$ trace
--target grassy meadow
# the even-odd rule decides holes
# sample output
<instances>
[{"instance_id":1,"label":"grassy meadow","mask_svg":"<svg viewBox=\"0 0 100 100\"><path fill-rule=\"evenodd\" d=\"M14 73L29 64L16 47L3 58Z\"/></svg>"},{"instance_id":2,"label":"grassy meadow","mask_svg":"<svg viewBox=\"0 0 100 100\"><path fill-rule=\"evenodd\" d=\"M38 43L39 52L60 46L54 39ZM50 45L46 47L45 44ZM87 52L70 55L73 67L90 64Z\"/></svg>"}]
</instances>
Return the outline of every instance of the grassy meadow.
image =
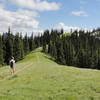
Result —
<instances>
[{"instance_id":1,"label":"grassy meadow","mask_svg":"<svg viewBox=\"0 0 100 100\"><path fill-rule=\"evenodd\" d=\"M51 57L48 55L41 52L41 48L38 48L25 57L25 59L17 63L16 64L16 71L21 70L13 76L9 78L6 78L7 77L10 73L10 69L9 66L1 67L0 70L0 81L1 79L0 83L0 100L100 100L100 70L84 69L60 65L53 61ZM26 66L29 66L24 69L21 69ZM5 80L1 80L4 79L5 77L6 79Z\"/></svg>"}]
</instances>

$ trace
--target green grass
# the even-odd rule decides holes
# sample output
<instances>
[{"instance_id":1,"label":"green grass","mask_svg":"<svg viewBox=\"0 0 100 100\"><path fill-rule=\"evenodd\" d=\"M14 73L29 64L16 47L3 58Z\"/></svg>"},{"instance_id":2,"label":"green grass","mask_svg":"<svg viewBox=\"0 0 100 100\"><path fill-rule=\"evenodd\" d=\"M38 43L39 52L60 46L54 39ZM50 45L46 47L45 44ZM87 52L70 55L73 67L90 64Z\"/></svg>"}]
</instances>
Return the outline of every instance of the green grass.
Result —
<instances>
[{"instance_id":1,"label":"green grass","mask_svg":"<svg viewBox=\"0 0 100 100\"><path fill-rule=\"evenodd\" d=\"M73 34L71 33L64 33L63 35L66 37L69 37ZM59 36L62 38L62 35Z\"/></svg>"},{"instance_id":2,"label":"green grass","mask_svg":"<svg viewBox=\"0 0 100 100\"><path fill-rule=\"evenodd\" d=\"M38 48L27 56L26 57L25 59L21 61L16 64L16 70L18 70L25 66L26 66L31 63L32 63L32 65L18 73L12 77L0 82L0 100L100 100L100 71L98 70L86 69L82 69L78 68L59 65L53 61L52 61L50 56L40 52L41 48ZM5 67L0 68L0 80L6 77L10 74L10 70L9 66L5 66Z\"/></svg>"},{"instance_id":3,"label":"green grass","mask_svg":"<svg viewBox=\"0 0 100 100\"><path fill-rule=\"evenodd\" d=\"M63 35L67 36L71 36L73 34L71 33L66 33Z\"/></svg>"}]
</instances>

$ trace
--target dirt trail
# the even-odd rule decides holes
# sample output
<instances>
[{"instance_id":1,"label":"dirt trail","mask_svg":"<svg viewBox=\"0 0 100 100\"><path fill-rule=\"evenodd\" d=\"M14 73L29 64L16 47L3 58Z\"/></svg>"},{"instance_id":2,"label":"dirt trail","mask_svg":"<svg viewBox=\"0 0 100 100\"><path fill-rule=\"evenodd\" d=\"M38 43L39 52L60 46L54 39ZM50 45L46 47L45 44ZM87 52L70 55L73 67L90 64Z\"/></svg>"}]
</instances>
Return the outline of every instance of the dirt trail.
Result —
<instances>
[{"instance_id":1,"label":"dirt trail","mask_svg":"<svg viewBox=\"0 0 100 100\"><path fill-rule=\"evenodd\" d=\"M12 77L18 73L22 71L32 65L33 63L29 64L25 66L22 66L22 68L16 71L15 72L13 75L9 75L2 79L0 81L1 82L8 79Z\"/></svg>"}]
</instances>

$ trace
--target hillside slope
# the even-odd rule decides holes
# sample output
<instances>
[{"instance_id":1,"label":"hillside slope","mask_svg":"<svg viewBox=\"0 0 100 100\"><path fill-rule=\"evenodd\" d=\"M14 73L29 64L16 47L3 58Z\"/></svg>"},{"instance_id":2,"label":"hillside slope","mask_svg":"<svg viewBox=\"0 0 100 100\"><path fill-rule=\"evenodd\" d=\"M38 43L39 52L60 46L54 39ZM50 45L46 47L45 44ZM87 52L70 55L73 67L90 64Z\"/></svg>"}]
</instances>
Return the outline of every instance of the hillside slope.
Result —
<instances>
[{"instance_id":1,"label":"hillside slope","mask_svg":"<svg viewBox=\"0 0 100 100\"><path fill-rule=\"evenodd\" d=\"M21 61L16 64L16 73L13 77L9 76L10 72L10 68L8 66L1 68L0 69L0 100L100 100L100 71L96 70L87 69L83 69L59 65L53 61L52 61L51 57L41 52L41 48L38 48L27 56L26 57L25 59Z\"/></svg>"}]
</instances>

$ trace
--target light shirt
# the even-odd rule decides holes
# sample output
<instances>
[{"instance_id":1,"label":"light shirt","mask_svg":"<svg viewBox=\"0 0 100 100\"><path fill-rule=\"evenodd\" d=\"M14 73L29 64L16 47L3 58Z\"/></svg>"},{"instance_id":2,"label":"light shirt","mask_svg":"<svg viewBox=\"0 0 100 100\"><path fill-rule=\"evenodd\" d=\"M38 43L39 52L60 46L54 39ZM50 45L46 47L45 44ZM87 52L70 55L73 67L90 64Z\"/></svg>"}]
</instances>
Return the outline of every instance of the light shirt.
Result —
<instances>
[{"instance_id":1,"label":"light shirt","mask_svg":"<svg viewBox=\"0 0 100 100\"><path fill-rule=\"evenodd\" d=\"M10 60L10 64L11 62L15 63L15 61L16 60L12 59Z\"/></svg>"}]
</instances>

